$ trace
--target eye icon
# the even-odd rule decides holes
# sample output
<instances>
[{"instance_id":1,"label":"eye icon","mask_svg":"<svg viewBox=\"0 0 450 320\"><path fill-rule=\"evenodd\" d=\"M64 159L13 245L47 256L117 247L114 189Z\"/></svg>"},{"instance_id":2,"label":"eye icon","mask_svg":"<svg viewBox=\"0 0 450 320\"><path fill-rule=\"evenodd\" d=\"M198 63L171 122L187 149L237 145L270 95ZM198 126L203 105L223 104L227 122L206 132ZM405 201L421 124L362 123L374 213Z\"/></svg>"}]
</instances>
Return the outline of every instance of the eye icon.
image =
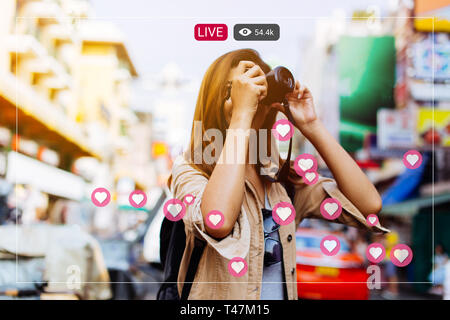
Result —
<instances>
[{"instance_id":1,"label":"eye icon","mask_svg":"<svg viewBox=\"0 0 450 320\"><path fill-rule=\"evenodd\" d=\"M241 34L243 36L247 36L251 34L253 32L248 28L243 28L238 31L240 35Z\"/></svg>"}]
</instances>

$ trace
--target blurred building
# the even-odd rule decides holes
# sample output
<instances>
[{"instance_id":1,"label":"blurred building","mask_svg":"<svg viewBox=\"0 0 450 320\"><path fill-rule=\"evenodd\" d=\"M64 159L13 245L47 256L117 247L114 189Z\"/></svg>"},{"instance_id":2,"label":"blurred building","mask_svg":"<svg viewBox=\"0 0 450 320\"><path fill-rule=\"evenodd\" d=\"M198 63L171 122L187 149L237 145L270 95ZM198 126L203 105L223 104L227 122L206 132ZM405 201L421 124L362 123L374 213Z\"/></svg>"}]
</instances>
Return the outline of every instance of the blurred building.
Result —
<instances>
[{"instance_id":1,"label":"blurred building","mask_svg":"<svg viewBox=\"0 0 450 320\"><path fill-rule=\"evenodd\" d=\"M413 264L401 273L404 279L417 282L416 289L426 291L430 286L426 281L431 270L434 247L439 244L449 252L450 240L448 231L450 219L450 151L449 147L450 127L450 68L449 1L432 1L424 0L406 1L391 1L384 9L376 6L356 8L349 20L342 11L337 10L331 19L318 21L311 44L306 49L306 68L302 76L316 94L315 99L320 116L345 149L353 154L357 162L376 186L382 196L383 206L380 221L398 235L398 242L410 245L414 253ZM402 161L403 154L410 149L418 150L424 157L424 163L417 170L407 170ZM305 151L316 152L306 141ZM329 174L325 168L323 174Z\"/></svg>"},{"instance_id":2,"label":"blurred building","mask_svg":"<svg viewBox=\"0 0 450 320\"><path fill-rule=\"evenodd\" d=\"M152 154L157 174L157 183L161 186L166 186L168 177L171 173L172 161L188 147L190 140L190 133L199 83L197 79L185 75L180 65L175 62L171 62L163 66L159 72L148 75L143 79L140 89L141 99L152 103L148 106L152 114Z\"/></svg>"},{"instance_id":3,"label":"blurred building","mask_svg":"<svg viewBox=\"0 0 450 320\"><path fill-rule=\"evenodd\" d=\"M124 36L113 23L89 19L93 13L89 0L5 0L0 4L0 163L4 163L4 171L0 170L0 178L25 189L31 188L50 197L49 212L61 202L88 203L92 189L99 186L108 188L116 200L114 189L118 180L125 176L145 190L154 184L154 176L150 159L150 141L151 121L148 116L138 117L131 109L132 82L138 75L126 45ZM57 218L56 222L64 222L67 218Z\"/></svg>"},{"instance_id":4,"label":"blurred building","mask_svg":"<svg viewBox=\"0 0 450 320\"><path fill-rule=\"evenodd\" d=\"M396 109L389 113L379 115L379 137L387 142L386 150L398 149L403 150L410 148L419 150L426 159L423 170L408 170L398 178L392 187L385 192L383 200L386 205L384 210L386 215L409 220L411 224L410 235L415 257L414 267L409 278L419 282L426 282L433 267L436 247L442 246L446 254L450 254L450 238L448 230L450 223L450 148L450 72L449 68L450 62L450 2L437 0L432 1L416 0L414 6L402 5L398 11L398 16L409 16L415 18L407 19L397 19L393 27L396 38L397 65L395 94ZM414 288L423 292L429 289L430 284L417 283ZM411 137L398 146L394 144L396 137Z\"/></svg>"}]
</instances>

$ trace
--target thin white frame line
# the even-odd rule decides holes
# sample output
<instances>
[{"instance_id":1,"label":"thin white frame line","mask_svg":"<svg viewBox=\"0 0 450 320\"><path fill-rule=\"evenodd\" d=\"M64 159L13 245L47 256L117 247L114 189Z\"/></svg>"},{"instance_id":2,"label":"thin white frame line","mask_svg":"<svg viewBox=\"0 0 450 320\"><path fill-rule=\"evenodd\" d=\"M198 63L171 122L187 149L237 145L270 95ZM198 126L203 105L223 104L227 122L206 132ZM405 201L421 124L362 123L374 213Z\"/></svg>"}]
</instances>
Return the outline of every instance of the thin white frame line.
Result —
<instances>
[{"instance_id":1,"label":"thin white frame line","mask_svg":"<svg viewBox=\"0 0 450 320\"><path fill-rule=\"evenodd\" d=\"M435 268L435 236L434 223L435 219L434 215L435 209L434 201L435 171L434 161L435 155L435 138L432 141L432 216L432 277L432 282L434 285L435 279L435 272L433 272ZM432 133L434 137L435 123L435 87L434 83L435 77L435 17L433 17L432 30L431 39L432 37L432 79L433 83L432 88Z\"/></svg>"},{"instance_id":2,"label":"thin white frame line","mask_svg":"<svg viewBox=\"0 0 450 320\"><path fill-rule=\"evenodd\" d=\"M99 17L94 17L79 18L67 17L57 17L57 19L84 20L176 20L184 20L201 19L205 20L234 19L283 19L287 20L298 19L329 19L334 17L332 16L324 16L312 17L302 16L280 17L263 17L265 16L253 17L250 16L246 17L220 16L216 17L212 16L163 16L151 17L141 16L129 17L125 16L121 17ZM412 18L419 19L431 19L435 20L433 16L383 16L375 17L371 16L357 17L346 16L342 18L356 20L367 20L372 18L383 19L408 19ZM54 19L54 16L16 16L16 19Z\"/></svg>"},{"instance_id":3,"label":"thin white frame line","mask_svg":"<svg viewBox=\"0 0 450 320\"><path fill-rule=\"evenodd\" d=\"M333 17L104 17L82 18L58 17L58 19L65 18L75 20L100 20L104 19L115 20L123 19L134 20L161 20L176 19L180 20L205 19L281 19L287 20L292 19L329 19ZM433 16L417 16L393 17L390 16L386 17L377 17L381 19L432 19L432 91L432 118L433 122L432 127L432 132L434 132L434 115L435 99L434 95L435 91L434 74L434 58L435 17ZM434 154L435 144L433 139L432 146L432 231L432 255L433 259L432 264L433 270L435 265L434 258L434 190ZM17 252L18 244L18 233L17 214L16 217L16 284L38 283L40 282L17 282L18 272L18 256ZM21 16L15 16L15 31L16 47L18 45L17 20L20 19L30 19L39 18L43 19L48 18L50 19L55 17L35 17L31 16L27 17ZM78 283L107 283L111 284L120 283L166 283L164 282L143 282L139 281L135 282L75 282ZM431 282L377 282L380 283L404 283L413 284L417 283L428 284L433 284L435 276L433 272L433 277ZM374 17L343 17L346 19L366 20ZM16 86L16 104L18 103L18 78L15 76ZM16 133L18 133L18 109L16 105ZM332 283L340 284L351 283L368 283L367 282L329 282ZM17 209L17 192L15 192L15 204ZM303 283L329 283L327 282L300 282ZM199 283L224 283L222 282L205 282L203 281ZM17 173L15 173L15 183L17 186ZM274 282L277 283L299 283L297 282ZM52 281L52 283L68 283L66 282L56 282ZM17 62L18 53L16 50L16 60ZM225 282L228 283L243 283L241 282Z\"/></svg>"},{"instance_id":4,"label":"thin white frame line","mask_svg":"<svg viewBox=\"0 0 450 320\"><path fill-rule=\"evenodd\" d=\"M143 282L139 281L113 282L92 282L74 281L70 284L109 284L113 283L116 284L158 284L167 283L174 284L181 283L186 284L184 283L192 284L196 283L219 284L231 284L229 283L238 284L260 284L264 283L273 284L278 284L282 283L291 284L297 284L310 283L319 284L323 283L332 284L367 284L367 282L316 282L318 281L312 282L303 282L305 281L297 282L247 282L229 281L215 282L211 281L211 282L207 281L197 282L158 282L154 281L150 282L147 281ZM376 283L395 283L410 284L412 283L429 284L433 282L398 282L381 281ZM39 283L41 282L18 282L21 284L32 284ZM51 284L67 284L67 282L60 282L52 281Z\"/></svg>"},{"instance_id":5,"label":"thin white frame line","mask_svg":"<svg viewBox=\"0 0 450 320\"><path fill-rule=\"evenodd\" d=\"M16 224L15 228L16 232L15 238L16 242L15 244L16 256L16 267L15 265L16 273L16 282L17 284L18 276L18 240L19 242L18 235L18 212L17 207L18 209L17 194L17 169L14 174L15 185L14 188L15 201L16 217L15 216ZM18 78L16 75L15 80L15 85L16 89L15 96L16 102L15 100L16 106L15 115L16 117L15 126L16 124L15 131L17 137L18 133ZM16 30L15 30L15 35L16 54L15 52L16 65L17 67L18 55L18 50L17 50L19 43L19 39L17 33L17 19L15 24ZM18 149L17 143L16 148L13 158L16 158Z\"/></svg>"}]
</instances>

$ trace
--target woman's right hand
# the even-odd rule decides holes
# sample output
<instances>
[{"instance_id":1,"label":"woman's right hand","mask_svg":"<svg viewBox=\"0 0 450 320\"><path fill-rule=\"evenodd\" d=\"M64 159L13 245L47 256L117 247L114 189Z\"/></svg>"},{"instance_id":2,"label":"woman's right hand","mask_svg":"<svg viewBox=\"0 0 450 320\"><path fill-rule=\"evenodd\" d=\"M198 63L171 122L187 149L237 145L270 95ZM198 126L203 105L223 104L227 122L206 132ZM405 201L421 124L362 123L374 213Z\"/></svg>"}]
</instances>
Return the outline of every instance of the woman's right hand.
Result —
<instances>
[{"instance_id":1,"label":"woman's right hand","mask_svg":"<svg viewBox=\"0 0 450 320\"><path fill-rule=\"evenodd\" d=\"M256 112L259 103L267 94L267 81L264 73L260 66L250 61L240 61L236 71L236 75L232 80L231 98L232 104L232 116L243 116L252 119Z\"/></svg>"}]
</instances>

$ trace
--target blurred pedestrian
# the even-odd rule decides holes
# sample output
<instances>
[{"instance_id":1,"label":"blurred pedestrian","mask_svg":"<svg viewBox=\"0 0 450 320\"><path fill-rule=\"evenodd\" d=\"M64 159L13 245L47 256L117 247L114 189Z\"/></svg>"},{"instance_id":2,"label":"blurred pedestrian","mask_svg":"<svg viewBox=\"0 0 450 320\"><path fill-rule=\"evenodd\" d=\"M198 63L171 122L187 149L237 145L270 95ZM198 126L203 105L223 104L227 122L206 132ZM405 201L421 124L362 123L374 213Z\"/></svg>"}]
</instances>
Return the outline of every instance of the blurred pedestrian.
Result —
<instances>
[{"instance_id":1,"label":"blurred pedestrian","mask_svg":"<svg viewBox=\"0 0 450 320\"><path fill-rule=\"evenodd\" d=\"M448 257L442 245L438 244L435 248L435 252L433 264L433 269L429 276L429 281L433 282L432 289L431 287L430 293L440 295L444 295L443 286L445 281L446 273L445 269L448 261Z\"/></svg>"},{"instance_id":2,"label":"blurred pedestrian","mask_svg":"<svg viewBox=\"0 0 450 320\"><path fill-rule=\"evenodd\" d=\"M448 259L445 265L445 275L443 288L444 294L443 299L446 300L450 300L450 262Z\"/></svg>"},{"instance_id":3,"label":"blurred pedestrian","mask_svg":"<svg viewBox=\"0 0 450 320\"><path fill-rule=\"evenodd\" d=\"M398 242L399 236L397 232L391 229L391 232L387 234L384 240L385 247L386 251L386 256L382 264L384 268L384 274L387 280L387 288L382 292L382 297L388 300L396 299L398 296L398 283L397 268L390 260L390 253L392 249Z\"/></svg>"}]
</instances>

